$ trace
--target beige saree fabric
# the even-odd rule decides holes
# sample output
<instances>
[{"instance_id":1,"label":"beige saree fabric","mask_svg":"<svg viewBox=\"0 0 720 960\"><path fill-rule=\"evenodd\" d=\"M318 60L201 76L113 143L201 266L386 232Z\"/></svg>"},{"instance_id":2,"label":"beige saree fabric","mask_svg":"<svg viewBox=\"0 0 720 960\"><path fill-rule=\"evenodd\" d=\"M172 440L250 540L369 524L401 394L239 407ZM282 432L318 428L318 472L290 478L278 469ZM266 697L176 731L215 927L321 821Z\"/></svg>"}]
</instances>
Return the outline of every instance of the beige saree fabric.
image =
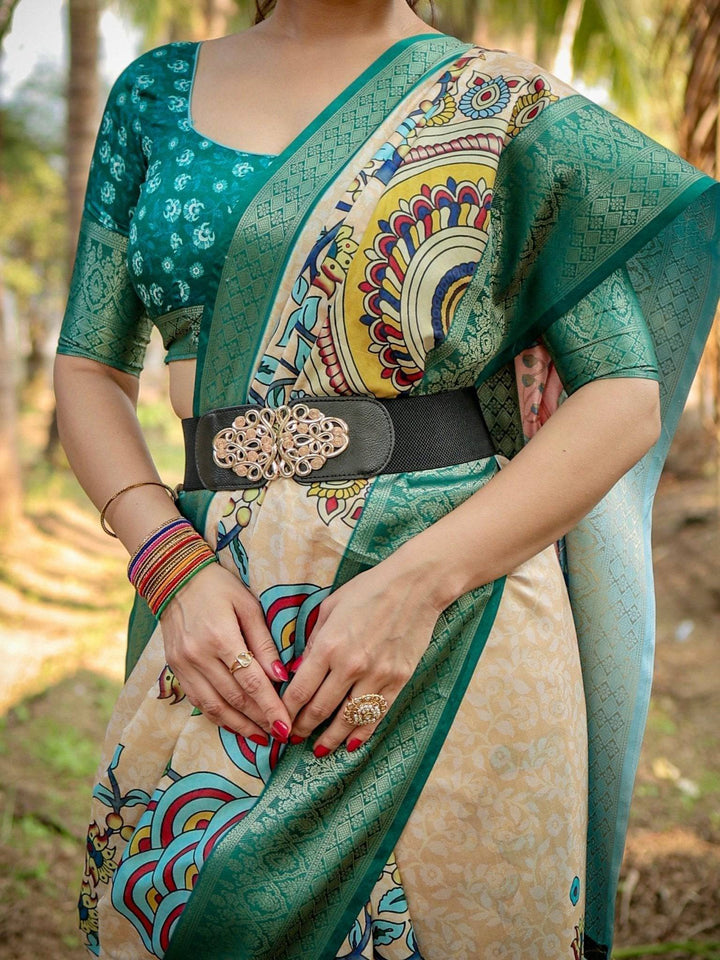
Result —
<instances>
[{"instance_id":1,"label":"beige saree fabric","mask_svg":"<svg viewBox=\"0 0 720 960\"><path fill-rule=\"evenodd\" d=\"M579 957L582 924L584 879L587 802L587 750L584 694L572 614L554 546L548 548L507 577L500 609L472 681L443 748L395 850L422 955L457 960L535 960Z\"/></svg>"}]
</instances>

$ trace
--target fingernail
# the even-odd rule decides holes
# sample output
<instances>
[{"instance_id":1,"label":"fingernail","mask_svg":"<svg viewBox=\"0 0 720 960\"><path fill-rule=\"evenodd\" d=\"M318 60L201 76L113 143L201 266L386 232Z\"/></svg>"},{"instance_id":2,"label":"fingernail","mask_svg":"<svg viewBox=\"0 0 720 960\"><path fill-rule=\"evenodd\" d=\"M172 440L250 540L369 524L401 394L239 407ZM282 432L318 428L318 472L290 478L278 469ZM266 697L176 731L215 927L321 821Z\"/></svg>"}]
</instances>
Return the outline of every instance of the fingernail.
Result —
<instances>
[{"instance_id":1,"label":"fingernail","mask_svg":"<svg viewBox=\"0 0 720 960\"><path fill-rule=\"evenodd\" d=\"M303 658L301 654L289 664L289 669L291 672L295 672L298 670Z\"/></svg>"},{"instance_id":2,"label":"fingernail","mask_svg":"<svg viewBox=\"0 0 720 960\"><path fill-rule=\"evenodd\" d=\"M287 670L280 660L275 660L271 666L271 671L275 677L282 681L286 681L289 680L289 675Z\"/></svg>"},{"instance_id":3,"label":"fingernail","mask_svg":"<svg viewBox=\"0 0 720 960\"><path fill-rule=\"evenodd\" d=\"M347 752L353 752L361 746L363 742L360 738L352 738L347 744Z\"/></svg>"},{"instance_id":4,"label":"fingernail","mask_svg":"<svg viewBox=\"0 0 720 960\"><path fill-rule=\"evenodd\" d=\"M318 744L314 747L313 752L316 757L321 758L327 756L331 752L329 748L320 744Z\"/></svg>"},{"instance_id":5,"label":"fingernail","mask_svg":"<svg viewBox=\"0 0 720 960\"><path fill-rule=\"evenodd\" d=\"M296 745L303 742L307 738L295 735L291 735L289 743Z\"/></svg>"},{"instance_id":6,"label":"fingernail","mask_svg":"<svg viewBox=\"0 0 720 960\"><path fill-rule=\"evenodd\" d=\"M290 729L284 722L276 721L272 726L271 731L274 737L282 742L287 743Z\"/></svg>"},{"instance_id":7,"label":"fingernail","mask_svg":"<svg viewBox=\"0 0 720 960\"><path fill-rule=\"evenodd\" d=\"M247 738L251 741L259 745L264 747L269 746L269 738L264 735L252 735Z\"/></svg>"}]
</instances>

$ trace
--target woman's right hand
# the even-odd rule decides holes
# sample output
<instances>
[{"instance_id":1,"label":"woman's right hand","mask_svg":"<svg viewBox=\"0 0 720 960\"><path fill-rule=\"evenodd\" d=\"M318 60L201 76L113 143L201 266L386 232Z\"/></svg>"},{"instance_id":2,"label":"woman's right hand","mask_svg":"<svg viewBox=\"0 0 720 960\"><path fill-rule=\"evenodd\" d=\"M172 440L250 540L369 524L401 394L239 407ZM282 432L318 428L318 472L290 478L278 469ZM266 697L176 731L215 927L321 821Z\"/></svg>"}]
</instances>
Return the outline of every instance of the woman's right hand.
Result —
<instances>
[{"instance_id":1,"label":"woman's right hand","mask_svg":"<svg viewBox=\"0 0 720 960\"><path fill-rule=\"evenodd\" d=\"M267 734L283 742L287 741L291 726L290 716L274 685L289 678L268 630L260 604L238 578L218 564L211 564L195 575L168 604L160 618L167 662L191 703L213 722L264 745L268 743ZM229 670L238 655L248 650L255 656L248 667L238 667L232 675Z\"/></svg>"}]
</instances>

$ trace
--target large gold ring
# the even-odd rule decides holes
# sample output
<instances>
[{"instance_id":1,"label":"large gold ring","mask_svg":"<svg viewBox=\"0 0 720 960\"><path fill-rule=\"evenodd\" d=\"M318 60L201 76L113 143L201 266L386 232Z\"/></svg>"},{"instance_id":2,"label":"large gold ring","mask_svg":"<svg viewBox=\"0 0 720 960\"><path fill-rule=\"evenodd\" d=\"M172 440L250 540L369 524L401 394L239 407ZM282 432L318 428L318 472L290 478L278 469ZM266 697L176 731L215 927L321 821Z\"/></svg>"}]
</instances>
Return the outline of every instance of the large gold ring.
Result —
<instances>
[{"instance_id":1,"label":"large gold ring","mask_svg":"<svg viewBox=\"0 0 720 960\"><path fill-rule=\"evenodd\" d=\"M238 669L249 667L254 659L254 655L249 651L243 651L235 657L234 661L228 668L232 675Z\"/></svg>"},{"instance_id":2,"label":"large gold ring","mask_svg":"<svg viewBox=\"0 0 720 960\"><path fill-rule=\"evenodd\" d=\"M350 698L345 705L343 713L344 719L353 726L359 726L373 724L379 721L388 712L388 702L382 694L367 694L356 697Z\"/></svg>"}]
</instances>

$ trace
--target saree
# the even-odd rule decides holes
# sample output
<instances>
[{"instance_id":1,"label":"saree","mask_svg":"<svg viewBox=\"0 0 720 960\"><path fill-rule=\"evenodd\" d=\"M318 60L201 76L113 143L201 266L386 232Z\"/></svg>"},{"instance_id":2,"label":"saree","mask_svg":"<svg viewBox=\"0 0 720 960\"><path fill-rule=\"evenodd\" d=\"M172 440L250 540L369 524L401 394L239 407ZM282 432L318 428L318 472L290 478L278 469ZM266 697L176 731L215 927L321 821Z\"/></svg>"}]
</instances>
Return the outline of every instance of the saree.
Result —
<instances>
[{"instance_id":1,"label":"saree","mask_svg":"<svg viewBox=\"0 0 720 960\"><path fill-rule=\"evenodd\" d=\"M95 791L80 909L88 947L101 956L271 960L362 958L540 957L607 958L611 950L615 892L652 673L653 601L648 525L655 486L718 301L718 194L715 182L531 63L429 33L396 43L337 98L255 180L239 211L231 242L209 277L198 333L194 414L247 402L274 406L308 396L363 395L384 398L474 387L499 454L486 460L426 471L303 485L286 478L238 492L181 492L181 510L259 600L283 664L301 655L325 597L478 491L527 443L568 394L597 378L636 376L660 380L663 426L660 441L567 536L506 576L466 594L444 611L417 670L370 741L356 753L314 758L311 744L259 746L214 725L190 706L164 658L161 629L137 598L129 629L128 678L110 723Z\"/></svg>"}]
</instances>

